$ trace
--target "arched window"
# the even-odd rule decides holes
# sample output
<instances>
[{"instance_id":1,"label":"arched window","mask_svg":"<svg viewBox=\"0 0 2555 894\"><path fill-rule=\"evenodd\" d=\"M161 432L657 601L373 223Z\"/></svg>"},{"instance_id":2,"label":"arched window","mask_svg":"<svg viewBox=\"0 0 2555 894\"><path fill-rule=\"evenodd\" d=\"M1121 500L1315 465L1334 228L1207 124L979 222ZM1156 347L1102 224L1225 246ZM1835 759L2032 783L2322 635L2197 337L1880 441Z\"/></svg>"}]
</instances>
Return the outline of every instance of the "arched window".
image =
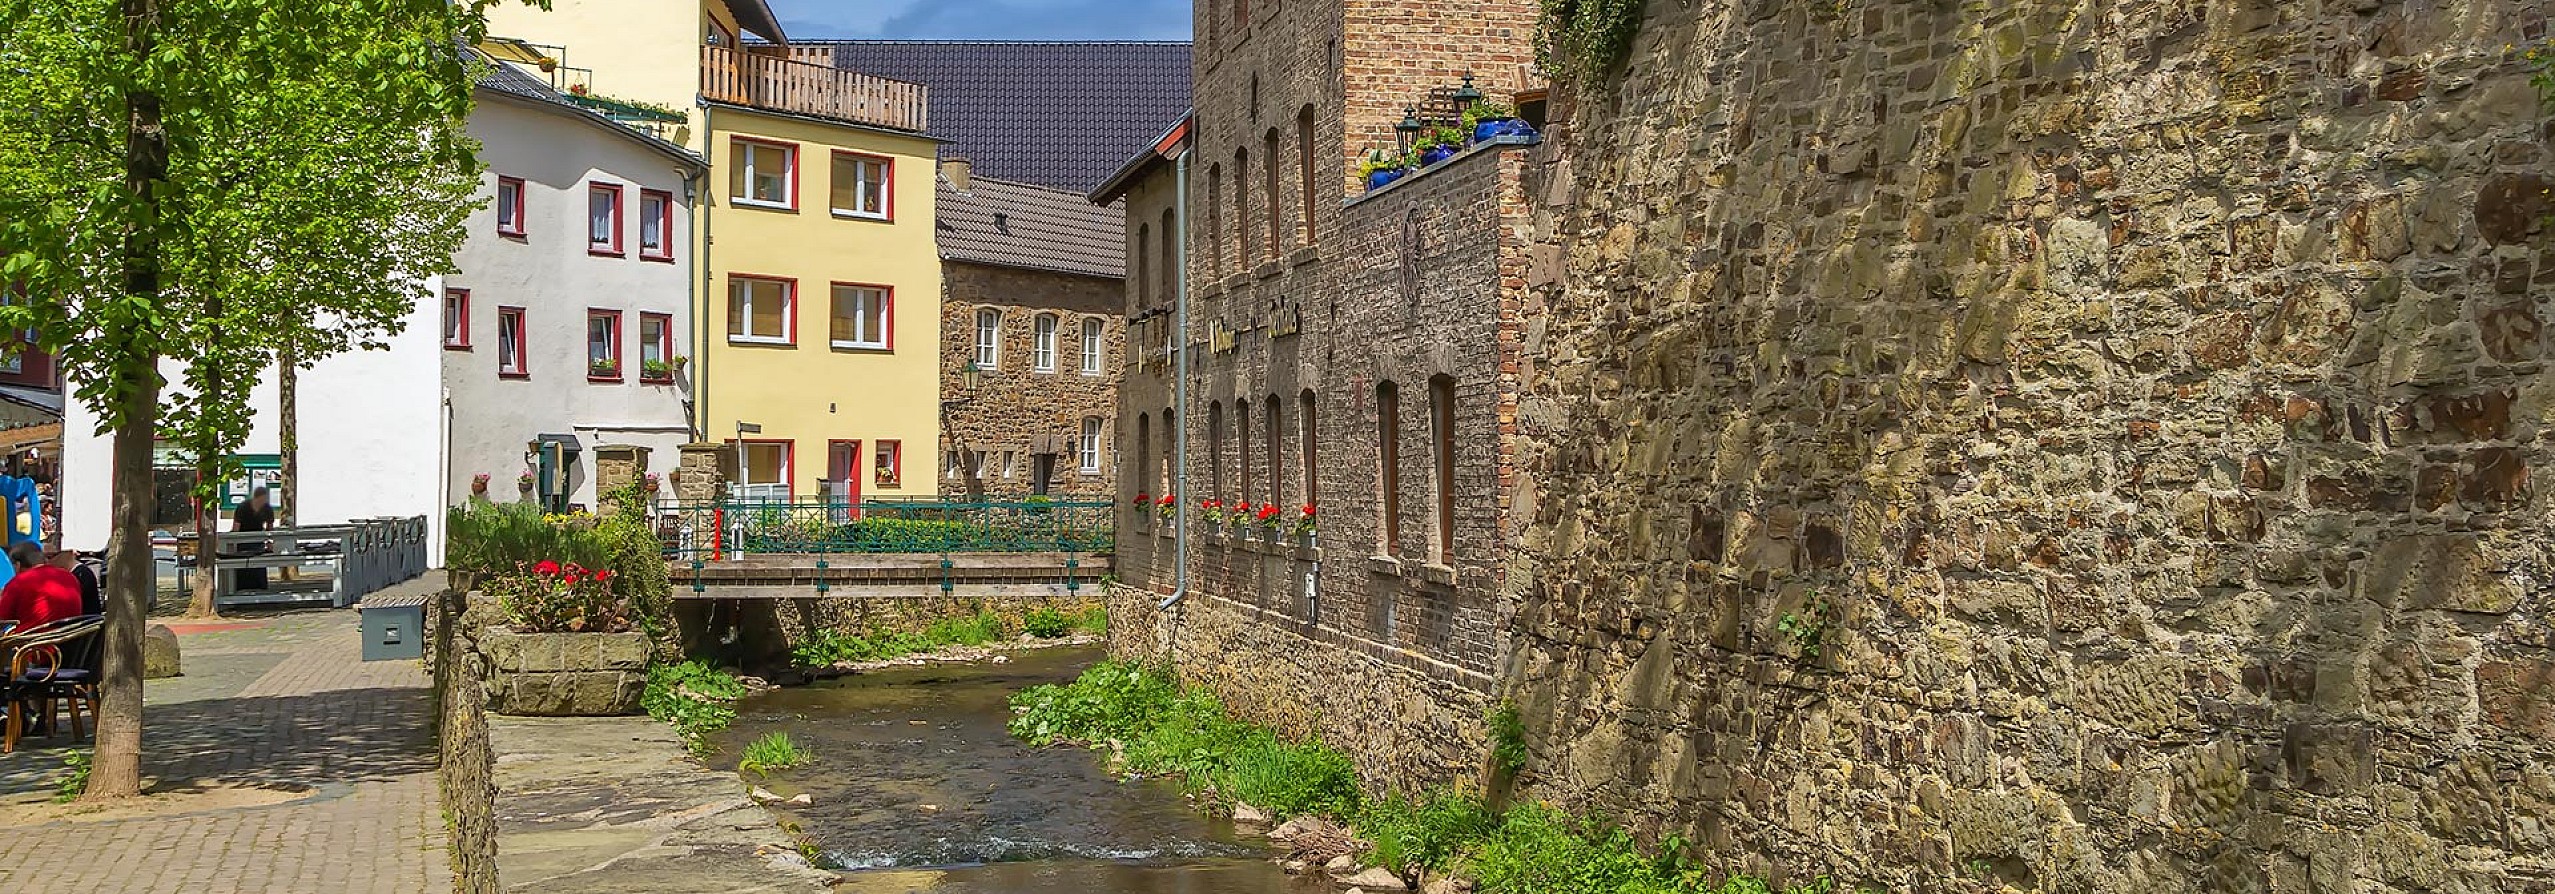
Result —
<instances>
[{"instance_id":1,"label":"arched window","mask_svg":"<svg viewBox=\"0 0 2555 894\"><path fill-rule=\"evenodd\" d=\"M1313 145L1314 107L1308 103L1299 111L1296 124L1296 148L1300 179L1300 228L1303 245L1311 245L1316 243L1315 202L1318 193Z\"/></svg>"},{"instance_id":2,"label":"arched window","mask_svg":"<svg viewBox=\"0 0 2555 894\"><path fill-rule=\"evenodd\" d=\"M1102 442L1104 427L1103 420L1097 416L1086 416L1082 421L1081 433L1078 445L1078 473L1085 475L1096 475L1102 472Z\"/></svg>"},{"instance_id":3,"label":"arched window","mask_svg":"<svg viewBox=\"0 0 2555 894\"><path fill-rule=\"evenodd\" d=\"M1396 385L1389 379L1376 384L1377 436L1379 464L1377 504L1380 510L1380 524L1378 530L1378 555L1394 556L1399 539L1401 515L1398 443L1398 395Z\"/></svg>"},{"instance_id":4,"label":"arched window","mask_svg":"<svg viewBox=\"0 0 2555 894\"><path fill-rule=\"evenodd\" d=\"M1439 374L1429 379L1433 471L1435 498L1435 560L1442 565L1452 566L1455 540L1455 470L1454 381L1449 375Z\"/></svg>"},{"instance_id":5,"label":"arched window","mask_svg":"<svg viewBox=\"0 0 2555 894\"><path fill-rule=\"evenodd\" d=\"M1274 126L1265 131L1263 143L1263 168L1267 210L1266 221L1268 252L1272 258L1282 259L1284 255L1282 237L1284 204L1282 197L1280 172L1282 161L1279 132Z\"/></svg>"},{"instance_id":6,"label":"arched window","mask_svg":"<svg viewBox=\"0 0 2555 894\"><path fill-rule=\"evenodd\" d=\"M1300 445L1301 483L1301 499L1304 504L1319 507L1320 503L1317 483L1318 457L1317 453L1318 435L1316 396L1314 390L1306 389L1300 393L1297 423Z\"/></svg>"},{"instance_id":7,"label":"arched window","mask_svg":"<svg viewBox=\"0 0 2555 894\"><path fill-rule=\"evenodd\" d=\"M1236 409L1238 436L1236 447L1239 481L1238 499L1243 502L1253 501L1256 492L1254 472L1252 430L1253 422L1249 400L1237 400Z\"/></svg>"},{"instance_id":8,"label":"arched window","mask_svg":"<svg viewBox=\"0 0 2555 894\"><path fill-rule=\"evenodd\" d=\"M1180 272L1177 266L1185 262L1176 249L1175 240L1180 237L1176 229L1176 217L1173 209L1164 209L1160 229L1160 275L1159 293L1165 304L1177 300L1175 276Z\"/></svg>"},{"instance_id":9,"label":"arched window","mask_svg":"<svg viewBox=\"0 0 2555 894\"><path fill-rule=\"evenodd\" d=\"M1130 312L1151 307L1152 303L1151 254L1153 248L1150 223L1140 223L1137 237L1133 243L1135 267L1133 305Z\"/></svg>"},{"instance_id":10,"label":"arched window","mask_svg":"<svg viewBox=\"0 0 2555 894\"><path fill-rule=\"evenodd\" d=\"M1209 468L1209 498L1221 500L1225 493L1223 472L1224 414L1221 402L1211 402L1208 417L1208 446L1207 457Z\"/></svg>"},{"instance_id":11,"label":"arched window","mask_svg":"<svg viewBox=\"0 0 2555 894\"><path fill-rule=\"evenodd\" d=\"M1137 462L1134 467L1136 474L1132 476L1136 493L1146 498L1134 505L1136 527L1141 528L1149 527L1155 514L1149 500L1154 496L1151 491L1151 473L1154 466L1150 419L1152 414L1140 412L1135 431L1134 445L1137 455Z\"/></svg>"},{"instance_id":12,"label":"arched window","mask_svg":"<svg viewBox=\"0 0 2555 894\"><path fill-rule=\"evenodd\" d=\"M992 308L979 309L976 316L974 363L981 371L992 372L998 370L1002 312Z\"/></svg>"},{"instance_id":13,"label":"arched window","mask_svg":"<svg viewBox=\"0 0 2555 894\"><path fill-rule=\"evenodd\" d=\"M1205 244L1208 248L1204 269L1210 281L1221 278L1223 274L1221 246L1224 232L1222 226L1223 183L1220 165L1211 164L1207 172L1208 196L1207 221L1207 238L1203 240L1193 240L1191 244Z\"/></svg>"},{"instance_id":14,"label":"arched window","mask_svg":"<svg viewBox=\"0 0 2555 894\"><path fill-rule=\"evenodd\" d=\"M1236 149L1234 174L1235 194L1233 235L1236 247L1237 271L1247 275L1254 268L1258 259L1252 232L1251 166L1247 148Z\"/></svg>"},{"instance_id":15,"label":"arched window","mask_svg":"<svg viewBox=\"0 0 2555 894\"><path fill-rule=\"evenodd\" d=\"M1265 447L1267 484L1265 498L1271 505L1283 506L1282 493L1282 410L1279 396L1271 393L1263 403L1264 412L1263 441Z\"/></svg>"},{"instance_id":16,"label":"arched window","mask_svg":"<svg viewBox=\"0 0 2555 894\"><path fill-rule=\"evenodd\" d=\"M1104 374L1106 322L1102 317L1090 316L1082 319L1079 329L1081 348L1080 368L1083 375L1097 376Z\"/></svg>"},{"instance_id":17,"label":"arched window","mask_svg":"<svg viewBox=\"0 0 2555 894\"><path fill-rule=\"evenodd\" d=\"M1156 487L1157 497L1172 495L1175 488L1174 471L1177 455L1179 422L1176 412L1167 406L1161 413L1162 426Z\"/></svg>"},{"instance_id":18,"label":"arched window","mask_svg":"<svg viewBox=\"0 0 2555 894\"><path fill-rule=\"evenodd\" d=\"M1057 370L1057 346L1059 319L1055 314L1042 313L1033 317L1033 369L1038 372L1051 373Z\"/></svg>"}]
</instances>

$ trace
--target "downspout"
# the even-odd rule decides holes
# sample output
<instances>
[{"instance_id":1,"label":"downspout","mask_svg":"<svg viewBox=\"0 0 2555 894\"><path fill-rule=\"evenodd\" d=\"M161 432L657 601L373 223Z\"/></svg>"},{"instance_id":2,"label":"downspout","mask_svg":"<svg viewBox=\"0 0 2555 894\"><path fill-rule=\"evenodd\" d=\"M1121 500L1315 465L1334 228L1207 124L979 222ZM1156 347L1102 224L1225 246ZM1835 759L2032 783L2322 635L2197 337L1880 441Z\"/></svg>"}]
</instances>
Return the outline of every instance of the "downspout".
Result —
<instances>
[{"instance_id":1,"label":"downspout","mask_svg":"<svg viewBox=\"0 0 2555 894\"><path fill-rule=\"evenodd\" d=\"M1190 559L1189 526L1190 508L1188 467L1187 432L1193 415L1187 398L1190 373L1190 350L1188 272L1187 248L1189 244L1188 179L1189 150L1186 138L1175 160L1175 230L1180 234L1173 259L1176 339L1174 371L1176 408L1174 434L1175 575L1173 592L1158 604L1159 610L1169 610L1187 597Z\"/></svg>"},{"instance_id":2,"label":"downspout","mask_svg":"<svg viewBox=\"0 0 2555 894\"><path fill-rule=\"evenodd\" d=\"M704 171L702 188L694 191L694 216L700 235L700 246L696 256L700 277L694 292L692 362L695 378L693 434L696 443L707 438L707 421L710 417L709 346L709 300L712 293L712 222L715 203L709 196L716 184L709 175L715 164L715 146L711 121L715 110L704 98L699 101L703 116L703 157L713 167Z\"/></svg>"}]
</instances>

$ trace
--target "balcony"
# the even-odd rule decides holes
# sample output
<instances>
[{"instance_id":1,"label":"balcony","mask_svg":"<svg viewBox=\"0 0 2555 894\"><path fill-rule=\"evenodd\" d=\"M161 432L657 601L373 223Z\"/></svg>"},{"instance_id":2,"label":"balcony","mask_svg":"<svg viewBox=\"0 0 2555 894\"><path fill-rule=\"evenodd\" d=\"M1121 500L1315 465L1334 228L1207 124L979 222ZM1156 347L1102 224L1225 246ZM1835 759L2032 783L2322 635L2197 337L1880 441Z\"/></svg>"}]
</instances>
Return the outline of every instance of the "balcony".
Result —
<instances>
[{"instance_id":1,"label":"balcony","mask_svg":"<svg viewBox=\"0 0 2555 894\"><path fill-rule=\"evenodd\" d=\"M742 50L719 46L703 46L702 95L706 100L750 107L760 110L810 116L894 130L920 132L926 128L926 88L922 85L881 78L773 54L779 51ZM831 58L829 53L809 58Z\"/></svg>"}]
</instances>

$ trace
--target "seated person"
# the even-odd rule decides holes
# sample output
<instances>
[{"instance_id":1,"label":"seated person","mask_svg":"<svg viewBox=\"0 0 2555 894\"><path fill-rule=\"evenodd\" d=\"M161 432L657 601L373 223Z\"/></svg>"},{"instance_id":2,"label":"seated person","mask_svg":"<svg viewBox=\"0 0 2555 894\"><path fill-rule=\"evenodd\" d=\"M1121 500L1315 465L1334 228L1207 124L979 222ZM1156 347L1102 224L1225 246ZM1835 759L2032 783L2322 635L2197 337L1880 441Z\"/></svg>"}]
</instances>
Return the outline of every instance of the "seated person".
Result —
<instances>
[{"instance_id":1,"label":"seated person","mask_svg":"<svg viewBox=\"0 0 2555 894\"><path fill-rule=\"evenodd\" d=\"M0 587L0 620L16 620L20 631L61 619L81 616L83 608L81 586L72 572L47 564L45 550L38 544L22 542L8 549L9 559L18 572L5 587Z\"/></svg>"},{"instance_id":2,"label":"seated person","mask_svg":"<svg viewBox=\"0 0 2555 894\"><path fill-rule=\"evenodd\" d=\"M51 553L47 564L71 572L79 583L82 603L81 614L103 614L102 571L104 567L102 557L69 549L60 549Z\"/></svg>"}]
</instances>

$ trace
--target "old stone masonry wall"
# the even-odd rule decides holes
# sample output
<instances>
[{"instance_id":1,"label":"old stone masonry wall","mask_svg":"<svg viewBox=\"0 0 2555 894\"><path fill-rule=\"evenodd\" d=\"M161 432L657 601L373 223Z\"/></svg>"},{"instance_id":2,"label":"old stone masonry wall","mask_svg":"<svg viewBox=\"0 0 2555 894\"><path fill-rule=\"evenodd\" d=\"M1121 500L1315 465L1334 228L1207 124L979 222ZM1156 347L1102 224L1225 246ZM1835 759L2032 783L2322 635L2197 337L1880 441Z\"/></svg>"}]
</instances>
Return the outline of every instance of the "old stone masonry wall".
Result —
<instances>
[{"instance_id":1,"label":"old stone masonry wall","mask_svg":"<svg viewBox=\"0 0 2555 894\"><path fill-rule=\"evenodd\" d=\"M1569 248L1549 330L1529 330L1524 462L1540 486L1526 549L1542 563L1525 589L1510 682L1536 743L1529 792L1688 835L1729 864L1903 891L2555 891L2555 393L2545 329L2555 303L2553 128L2509 46L2545 38L2547 6L2534 0L1952 2L1665 0L1652 3L1628 73L1579 94L1565 177L1540 200L1563 208Z\"/></svg>"}]
</instances>

